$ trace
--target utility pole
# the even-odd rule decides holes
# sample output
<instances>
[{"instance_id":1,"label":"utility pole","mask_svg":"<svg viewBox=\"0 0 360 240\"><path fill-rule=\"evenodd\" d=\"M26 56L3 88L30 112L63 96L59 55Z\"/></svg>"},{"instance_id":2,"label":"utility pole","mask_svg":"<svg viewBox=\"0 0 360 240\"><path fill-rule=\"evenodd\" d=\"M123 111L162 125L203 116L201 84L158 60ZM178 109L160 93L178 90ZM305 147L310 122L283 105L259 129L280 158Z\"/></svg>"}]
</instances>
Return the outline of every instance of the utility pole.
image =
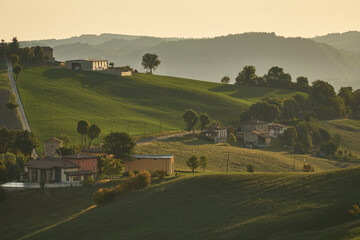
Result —
<instances>
[{"instance_id":1,"label":"utility pole","mask_svg":"<svg viewBox=\"0 0 360 240\"><path fill-rule=\"evenodd\" d=\"M229 161L229 154L228 152L227 163L226 173L228 173Z\"/></svg>"}]
</instances>

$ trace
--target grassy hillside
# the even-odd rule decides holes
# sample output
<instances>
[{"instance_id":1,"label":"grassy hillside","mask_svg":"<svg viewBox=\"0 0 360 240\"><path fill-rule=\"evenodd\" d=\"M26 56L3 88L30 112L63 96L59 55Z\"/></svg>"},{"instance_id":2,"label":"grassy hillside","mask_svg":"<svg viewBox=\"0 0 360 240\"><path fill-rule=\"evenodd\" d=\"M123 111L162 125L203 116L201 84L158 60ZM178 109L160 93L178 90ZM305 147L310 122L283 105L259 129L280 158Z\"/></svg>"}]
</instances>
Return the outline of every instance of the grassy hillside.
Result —
<instances>
[{"instance_id":1,"label":"grassy hillside","mask_svg":"<svg viewBox=\"0 0 360 240\"><path fill-rule=\"evenodd\" d=\"M18 118L11 116L9 111L5 106L8 102L9 97L10 93L10 86L8 76L7 67L4 63L0 63L0 127L4 126L8 128L9 129L21 129L21 124Z\"/></svg>"},{"instance_id":2,"label":"grassy hillside","mask_svg":"<svg viewBox=\"0 0 360 240\"><path fill-rule=\"evenodd\" d=\"M360 155L360 124L360 120L344 119L342 120L334 120L321 122L322 126L323 126L327 129L332 132L340 135L342 139L342 146L343 148L349 150L347 151L352 151Z\"/></svg>"},{"instance_id":3,"label":"grassy hillside","mask_svg":"<svg viewBox=\"0 0 360 240\"><path fill-rule=\"evenodd\" d=\"M185 125L181 118L185 109L192 108L200 113L204 112L209 114L214 119L220 120L224 125L237 122L240 111L264 96L289 97L297 93L292 91L266 88L244 87L239 89L234 86L172 77L141 74L129 77L121 77L99 73L71 71L57 68L42 67L24 68L19 79L19 91L32 129L41 142L47 138L65 133L69 135L74 141L80 142L76 130L77 122L82 119L86 119L91 123L99 125L103 130L100 138L111 131L125 131L133 135L173 130L183 130Z\"/></svg>"},{"instance_id":4,"label":"grassy hillside","mask_svg":"<svg viewBox=\"0 0 360 240\"><path fill-rule=\"evenodd\" d=\"M360 220L348 214L353 204L359 203L360 195L357 184L360 180L360 168L310 174L302 173L292 174L288 173L248 174L224 174L185 176L180 177L174 180L126 195L105 206L92 209L77 217L47 230L41 231L28 239L328 239L352 239L359 234ZM38 206L35 201L33 205Z\"/></svg>"},{"instance_id":5,"label":"grassy hillside","mask_svg":"<svg viewBox=\"0 0 360 240\"><path fill-rule=\"evenodd\" d=\"M295 171L302 171L304 163L304 159L315 168L315 171L319 171L335 169L352 166L357 166L358 163L332 161L325 159L317 158L306 155L298 155L290 154L284 150L283 152L274 152L262 150L250 149L235 146L234 148L225 144L214 144L188 136L181 138L173 138L148 144L141 144L137 146L137 152L141 154L174 154L175 158L175 169L190 171L185 162L193 155L195 151L198 156L207 155L209 159L209 165L206 171L219 172L225 172L227 164L227 159L229 155L229 171L236 172L240 172L247 171L245 167L249 164L254 166L255 171L260 172L288 172L293 171L294 161L295 156ZM202 171L199 167L198 171Z\"/></svg>"}]
</instances>

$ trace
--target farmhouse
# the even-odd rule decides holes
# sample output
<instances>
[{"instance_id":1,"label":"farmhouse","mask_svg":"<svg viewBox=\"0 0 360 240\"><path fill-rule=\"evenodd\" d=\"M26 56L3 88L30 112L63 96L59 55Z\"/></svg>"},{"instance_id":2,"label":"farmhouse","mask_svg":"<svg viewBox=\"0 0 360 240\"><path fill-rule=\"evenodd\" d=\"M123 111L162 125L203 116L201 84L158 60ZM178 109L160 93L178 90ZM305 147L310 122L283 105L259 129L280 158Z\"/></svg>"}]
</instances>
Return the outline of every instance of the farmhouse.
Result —
<instances>
[{"instance_id":1,"label":"farmhouse","mask_svg":"<svg viewBox=\"0 0 360 240\"><path fill-rule=\"evenodd\" d=\"M78 172L79 166L74 163L58 158L52 157L45 157L39 160L31 160L26 163L24 167L25 173L25 177L31 182L40 182L42 178L47 182L72 182L77 180L75 179L69 179L67 176L68 173L73 172L73 173Z\"/></svg>"},{"instance_id":2,"label":"farmhouse","mask_svg":"<svg viewBox=\"0 0 360 240\"><path fill-rule=\"evenodd\" d=\"M69 60L65 62L65 68L71 70L77 70L96 71L104 71L108 69L108 60L104 60L88 59L80 59L76 60Z\"/></svg>"},{"instance_id":3,"label":"farmhouse","mask_svg":"<svg viewBox=\"0 0 360 240\"><path fill-rule=\"evenodd\" d=\"M249 148L258 147L269 147L271 143L271 139L269 135L269 133L267 133L256 131L252 131L244 134L244 141L245 147Z\"/></svg>"},{"instance_id":4,"label":"farmhouse","mask_svg":"<svg viewBox=\"0 0 360 240\"><path fill-rule=\"evenodd\" d=\"M126 171L134 171L147 170L151 172L157 170L162 170L167 172L168 173L174 173L174 156L172 155L132 155L132 160L128 161L125 162L125 165Z\"/></svg>"},{"instance_id":5,"label":"farmhouse","mask_svg":"<svg viewBox=\"0 0 360 240\"><path fill-rule=\"evenodd\" d=\"M202 134L207 137L211 139L216 143L226 143L227 141L227 129L228 128L217 125L213 125L204 129Z\"/></svg>"},{"instance_id":6,"label":"farmhouse","mask_svg":"<svg viewBox=\"0 0 360 240\"><path fill-rule=\"evenodd\" d=\"M60 157L59 156L55 151L61 147L62 147L63 141L53 137L54 138L47 139L49 140L44 141L44 156L56 157Z\"/></svg>"},{"instance_id":7,"label":"farmhouse","mask_svg":"<svg viewBox=\"0 0 360 240\"><path fill-rule=\"evenodd\" d=\"M283 134L287 128L287 127L288 126L277 123L269 123L268 126L269 134L271 138L277 138L283 135Z\"/></svg>"},{"instance_id":8,"label":"farmhouse","mask_svg":"<svg viewBox=\"0 0 360 240\"><path fill-rule=\"evenodd\" d=\"M242 139L244 142L245 147L249 148L256 147L269 147L271 144L271 138L269 134L269 130L268 123L263 121L255 120L251 120L246 122L242 122L240 126L240 132L239 130L236 135L238 139Z\"/></svg>"},{"instance_id":9,"label":"farmhouse","mask_svg":"<svg viewBox=\"0 0 360 240\"><path fill-rule=\"evenodd\" d=\"M55 58L53 56L53 48L49 47L41 47L41 48L43 51L43 56L46 61L50 62L54 62L55 60ZM34 53L35 55L35 48L37 47L31 47L31 49L30 49L33 55Z\"/></svg>"}]
</instances>

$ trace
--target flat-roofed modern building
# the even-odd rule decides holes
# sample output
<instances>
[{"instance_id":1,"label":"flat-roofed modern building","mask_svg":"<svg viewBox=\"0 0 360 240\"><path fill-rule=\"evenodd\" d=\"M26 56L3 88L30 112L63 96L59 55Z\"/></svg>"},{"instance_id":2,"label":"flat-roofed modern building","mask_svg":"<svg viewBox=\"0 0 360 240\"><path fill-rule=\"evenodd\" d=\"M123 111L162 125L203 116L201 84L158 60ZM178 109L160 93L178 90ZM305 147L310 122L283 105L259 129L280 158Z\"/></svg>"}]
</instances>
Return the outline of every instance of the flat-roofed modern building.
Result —
<instances>
[{"instance_id":1,"label":"flat-roofed modern building","mask_svg":"<svg viewBox=\"0 0 360 240\"><path fill-rule=\"evenodd\" d=\"M108 69L108 60L104 60L88 59L80 59L76 60L69 60L65 62L65 68L71 70L77 70L96 71L103 71Z\"/></svg>"}]
</instances>

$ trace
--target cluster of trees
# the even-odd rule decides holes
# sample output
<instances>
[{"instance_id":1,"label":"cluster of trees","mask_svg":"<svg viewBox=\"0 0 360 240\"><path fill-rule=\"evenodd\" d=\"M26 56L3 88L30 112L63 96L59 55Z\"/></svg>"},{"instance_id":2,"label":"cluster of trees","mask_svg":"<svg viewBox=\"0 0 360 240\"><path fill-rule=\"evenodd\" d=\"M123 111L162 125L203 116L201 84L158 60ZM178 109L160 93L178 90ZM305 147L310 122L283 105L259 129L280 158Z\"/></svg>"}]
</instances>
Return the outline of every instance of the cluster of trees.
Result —
<instances>
[{"instance_id":1,"label":"cluster of trees","mask_svg":"<svg viewBox=\"0 0 360 240\"><path fill-rule=\"evenodd\" d=\"M215 120L211 120L210 116L208 114L202 113L199 116L197 112L192 109L187 109L183 114L183 119L186 123L187 125L186 129L187 131L191 131L192 130L195 135L195 133L196 127L199 122L200 124L200 129L202 130L208 126L214 124L220 125L220 122Z\"/></svg>"},{"instance_id":2,"label":"cluster of trees","mask_svg":"<svg viewBox=\"0 0 360 240\"><path fill-rule=\"evenodd\" d=\"M93 124L90 126L89 122L86 120L80 120L78 123L77 128L77 132L82 135L82 137L81 144L86 146L87 144L87 139L89 139L88 146L89 147L91 146L91 142L100 135L101 131L101 128L95 124Z\"/></svg>"},{"instance_id":3,"label":"cluster of trees","mask_svg":"<svg viewBox=\"0 0 360 240\"><path fill-rule=\"evenodd\" d=\"M187 165L191 170L194 175L195 170L200 166L204 172L208 165L208 158L205 156L200 156L200 158L198 158L195 154L188 159L186 163Z\"/></svg>"},{"instance_id":4,"label":"cluster of trees","mask_svg":"<svg viewBox=\"0 0 360 240\"><path fill-rule=\"evenodd\" d=\"M20 175L23 171L24 169L24 165L27 161L27 159L23 154L19 153L15 154L7 152L8 153L4 153L0 154L0 183L12 181L17 180L19 180Z\"/></svg>"},{"instance_id":5,"label":"cluster of trees","mask_svg":"<svg viewBox=\"0 0 360 240\"><path fill-rule=\"evenodd\" d=\"M8 43L3 40L1 40L0 49L0 57L2 62L4 58L8 58L12 62L17 58L17 64L20 60L20 62L27 63L40 63L44 61L45 59L43 50L40 46L36 46L33 52L29 47L21 48L18 40L15 36L10 43Z\"/></svg>"},{"instance_id":6,"label":"cluster of trees","mask_svg":"<svg viewBox=\"0 0 360 240\"><path fill-rule=\"evenodd\" d=\"M22 131L23 130L8 130L8 129L4 127L0 127L0 154L3 153L23 154L27 156L31 157L31 154L34 148L36 148L38 145L37 141L33 133L26 130Z\"/></svg>"},{"instance_id":7,"label":"cluster of trees","mask_svg":"<svg viewBox=\"0 0 360 240\"><path fill-rule=\"evenodd\" d=\"M18 108L17 99L15 94L11 92L9 96L8 103L5 105L6 107L9 111L10 115L12 118L17 117L18 114L17 109Z\"/></svg>"},{"instance_id":8,"label":"cluster of trees","mask_svg":"<svg viewBox=\"0 0 360 240\"><path fill-rule=\"evenodd\" d=\"M360 119L360 89L355 91L350 87L342 87L337 94L333 86L326 82L321 80L314 81L310 87L307 77L297 77L296 82L292 82L290 74L284 72L282 68L278 67L273 67L262 77L256 76L256 70L254 66L245 66L236 79L236 85L249 86L256 86L282 88L305 92L309 94L309 98L298 96L294 99L289 99L281 105L282 104L266 104L270 102L266 99L252 107L254 112L260 112L254 108L266 110L268 112L263 114L262 115L263 120L271 119L273 120L281 114L282 110L287 111L281 118L287 118L298 117L299 110L302 111L310 111L316 114L318 119L331 119L349 117Z\"/></svg>"},{"instance_id":9,"label":"cluster of trees","mask_svg":"<svg viewBox=\"0 0 360 240\"><path fill-rule=\"evenodd\" d=\"M293 147L296 153L304 154L313 153L328 156L335 156L337 153L341 145L341 137L337 134L332 134L324 128L320 127L317 121L311 118L307 121L302 121L298 122L295 126L288 127L284 134L282 138L284 144L289 145Z\"/></svg>"}]
</instances>

